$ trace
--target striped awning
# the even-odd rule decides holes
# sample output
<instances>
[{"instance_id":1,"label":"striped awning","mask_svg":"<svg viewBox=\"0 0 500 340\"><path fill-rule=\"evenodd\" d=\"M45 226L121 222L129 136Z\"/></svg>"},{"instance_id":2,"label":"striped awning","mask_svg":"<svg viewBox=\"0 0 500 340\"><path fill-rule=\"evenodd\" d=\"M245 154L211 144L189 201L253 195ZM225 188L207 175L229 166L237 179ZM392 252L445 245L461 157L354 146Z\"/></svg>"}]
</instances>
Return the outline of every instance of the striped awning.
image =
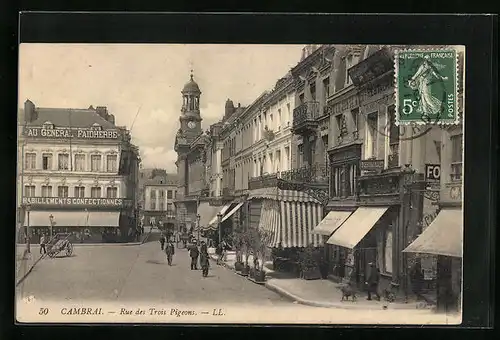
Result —
<instances>
[{"instance_id":1,"label":"striped awning","mask_svg":"<svg viewBox=\"0 0 500 340\"><path fill-rule=\"evenodd\" d=\"M283 190L276 187L270 187L266 188L263 188L252 190L249 195L249 199L255 198L266 199L271 199L283 201L300 202L307 202L320 203L320 202L308 194L302 191L292 190Z\"/></svg>"},{"instance_id":2,"label":"striped awning","mask_svg":"<svg viewBox=\"0 0 500 340\"><path fill-rule=\"evenodd\" d=\"M442 209L434 220L422 233L419 237L406 248L403 252L422 253L427 254L448 256L455 257L462 257L463 230L462 215L462 209Z\"/></svg>"},{"instance_id":3,"label":"striped awning","mask_svg":"<svg viewBox=\"0 0 500 340\"><path fill-rule=\"evenodd\" d=\"M244 203L245 202L240 202L230 211L222 218L221 222L223 222L229 218L237 211L241 208Z\"/></svg>"},{"instance_id":4,"label":"striped awning","mask_svg":"<svg viewBox=\"0 0 500 340\"><path fill-rule=\"evenodd\" d=\"M280 222L279 201L267 199L262 202L261 216L259 224L259 229L265 230L270 233L270 241L268 245L270 247L278 247L281 240L280 238L281 234L280 229Z\"/></svg>"},{"instance_id":5,"label":"striped awning","mask_svg":"<svg viewBox=\"0 0 500 340\"><path fill-rule=\"evenodd\" d=\"M206 226L202 226L202 229L205 230L209 229L212 230L216 230L218 227L217 215L219 215L220 214L223 218L225 214L226 214L233 204L234 203L231 203L224 205L215 215Z\"/></svg>"},{"instance_id":6,"label":"striped awning","mask_svg":"<svg viewBox=\"0 0 500 340\"><path fill-rule=\"evenodd\" d=\"M323 211L322 205L318 203L310 202L284 201L279 201L280 207L280 213L281 221L279 235L279 240L284 248L293 247L305 247L311 244L315 246L320 246L322 243L322 236L314 233L313 230L322 219Z\"/></svg>"}]
</instances>

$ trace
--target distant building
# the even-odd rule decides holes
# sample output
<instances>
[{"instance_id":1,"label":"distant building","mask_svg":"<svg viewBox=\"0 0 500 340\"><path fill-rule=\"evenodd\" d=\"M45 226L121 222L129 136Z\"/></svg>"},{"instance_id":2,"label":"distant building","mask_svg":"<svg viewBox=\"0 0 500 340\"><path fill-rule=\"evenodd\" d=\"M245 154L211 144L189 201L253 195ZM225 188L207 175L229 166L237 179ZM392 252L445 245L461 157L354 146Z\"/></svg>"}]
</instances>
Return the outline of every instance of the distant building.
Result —
<instances>
[{"instance_id":1,"label":"distant building","mask_svg":"<svg viewBox=\"0 0 500 340\"><path fill-rule=\"evenodd\" d=\"M147 178L144 178L144 172L141 172L143 187L142 190L144 194L143 216L143 225L150 226L157 226L163 229L169 229L174 230L176 223L176 212L174 203L174 199L177 191L178 182L176 174L170 174L162 169L153 169Z\"/></svg>"},{"instance_id":2,"label":"distant building","mask_svg":"<svg viewBox=\"0 0 500 340\"><path fill-rule=\"evenodd\" d=\"M35 242L42 232L72 232L82 241L99 241L105 239L104 234L108 235L107 239L115 241L127 241L129 235L135 234L137 220L136 201L138 170L140 161L138 148L131 143L130 133L123 127L116 126L114 116L108 112L106 107L82 109L52 108L38 108L28 99L20 113L19 125L22 132L19 142L18 177L18 201L20 210L19 221L21 225L30 226L32 238Z\"/></svg>"}]
</instances>

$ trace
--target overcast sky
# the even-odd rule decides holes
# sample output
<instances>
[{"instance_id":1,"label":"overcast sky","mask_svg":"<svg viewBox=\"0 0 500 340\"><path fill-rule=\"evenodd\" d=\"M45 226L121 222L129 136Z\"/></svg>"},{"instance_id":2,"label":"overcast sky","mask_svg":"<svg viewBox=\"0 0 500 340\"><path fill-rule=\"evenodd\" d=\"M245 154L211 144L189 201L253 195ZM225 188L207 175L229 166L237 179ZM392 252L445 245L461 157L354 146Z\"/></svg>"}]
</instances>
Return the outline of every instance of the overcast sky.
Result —
<instances>
[{"instance_id":1,"label":"overcast sky","mask_svg":"<svg viewBox=\"0 0 500 340\"><path fill-rule=\"evenodd\" d=\"M248 105L264 91L272 89L277 80L282 77L300 60L302 45L174 45L28 44L22 44L20 48L20 58L19 105L29 98L38 107L85 108L91 106L107 106L110 113L115 115L117 125L125 126L130 129L135 116L140 111L132 129L133 142L139 146L144 167L160 167L174 173L176 156L173 148L175 134L179 126L182 87L188 81L191 67L202 92L200 103L204 129L222 117L226 98L231 98L235 104Z\"/></svg>"}]
</instances>

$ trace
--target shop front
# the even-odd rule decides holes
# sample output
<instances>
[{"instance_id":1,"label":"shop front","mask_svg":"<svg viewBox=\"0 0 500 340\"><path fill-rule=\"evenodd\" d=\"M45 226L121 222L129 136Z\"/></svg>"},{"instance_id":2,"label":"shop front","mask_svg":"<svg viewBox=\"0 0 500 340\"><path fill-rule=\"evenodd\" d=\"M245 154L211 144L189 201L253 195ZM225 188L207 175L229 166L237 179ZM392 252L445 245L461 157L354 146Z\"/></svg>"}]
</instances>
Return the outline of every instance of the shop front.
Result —
<instances>
[{"instance_id":1,"label":"shop front","mask_svg":"<svg viewBox=\"0 0 500 340\"><path fill-rule=\"evenodd\" d=\"M67 233L72 234L73 242L80 243L121 242L128 242L129 229L134 226L127 213L127 204L121 199L53 198L32 197L22 199L26 215L24 221L25 235L30 235L31 243L38 243L42 234L49 238L58 233Z\"/></svg>"}]
</instances>

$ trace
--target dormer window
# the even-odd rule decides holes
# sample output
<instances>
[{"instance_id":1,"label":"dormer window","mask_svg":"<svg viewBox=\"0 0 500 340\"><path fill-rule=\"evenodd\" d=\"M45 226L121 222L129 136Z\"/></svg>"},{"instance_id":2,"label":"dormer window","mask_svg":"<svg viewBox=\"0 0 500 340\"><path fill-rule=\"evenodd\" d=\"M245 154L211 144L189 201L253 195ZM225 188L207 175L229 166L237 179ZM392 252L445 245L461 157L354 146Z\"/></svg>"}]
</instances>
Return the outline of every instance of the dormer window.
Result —
<instances>
[{"instance_id":1,"label":"dormer window","mask_svg":"<svg viewBox=\"0 0 500 340\"><path fill-rule=\"evenodd\" d=\"M102 126L97 123L95 123L92 125L92 129L95 130L102 130Z\"/></svg>"},{"instance_id":2,"label":"dormer window","mask_svg":"<svg viewBox=\"0 0 500 340\"><path fill-rule=\"evenodd\" d=\"M46 129L52 129L54 128L54 124L52 122L48 121L47 121L43 123L43 128Z\"/></svg>"}]
</instances>

